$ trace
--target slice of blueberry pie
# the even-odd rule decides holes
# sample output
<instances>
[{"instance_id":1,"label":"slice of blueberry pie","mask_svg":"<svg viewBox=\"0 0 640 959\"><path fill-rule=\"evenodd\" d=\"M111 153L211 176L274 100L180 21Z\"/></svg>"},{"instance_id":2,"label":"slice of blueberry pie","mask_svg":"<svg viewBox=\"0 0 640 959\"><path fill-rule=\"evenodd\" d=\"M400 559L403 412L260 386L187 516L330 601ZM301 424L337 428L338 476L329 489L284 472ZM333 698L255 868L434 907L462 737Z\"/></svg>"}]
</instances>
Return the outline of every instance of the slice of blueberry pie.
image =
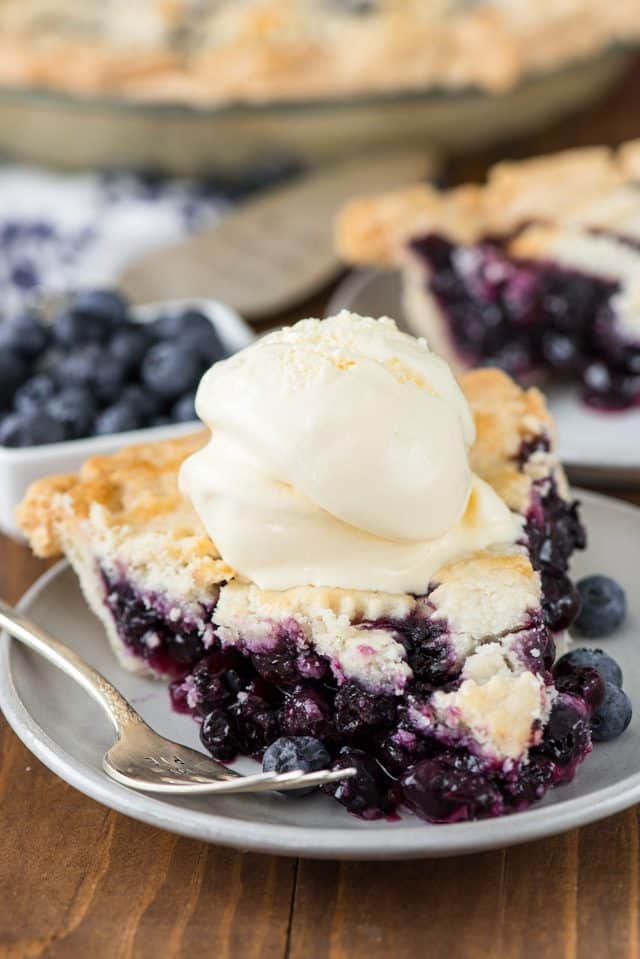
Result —
<instances>
[{"instance_id":1,"label":"slice of blueberry pie","mask_svg":"<svg viewBox=\"0 0 640 959\"><path fill-rule=\"evenodd\" d=\"M548 375L580 384L587 404L603 409L624 409L640 404L640 141L626 145L614 153L604 148L583 149L516 163L501 163L492 169L484 186L467 185L443 193L426 185L383 197L354 201L342 214L338 239L345 256L353 262L396 263L403 266L406 315L414 332L427 336L431 345L458 369L479 365L497 365L526 383Z\"/></svg>"},{"instance_id":2,"label":"slice of blueberry pie","mask_svg":"<svg viewBox=\"0 0 640 959\"><path fill-rule=\"evenodd\" d=\"M522 810L554 784L569 780L590 748L589 715L602 699L602 684L590 669L570 670L557 688L551 675L556 646L578 611L579 600L567 572L571 552L584 546L584 531L553 449L553 429L540 392L520 389L504 372L487 369L463 374L460 387L445 362L387 320L364 319L345 312L325 321L308 320L268 336L210 370L201 381L196 407L211 433L132 448L87 462L78 475L48 478L33 485L20 508L20 521L38 556L66 553L123 666L170 679L173 705L201 720L202 741L215 757L227 761L242 753L259 758L280 737L313 737L338 766L356 766L357 776L330 787L338 801L365 818L378 817L404 804L429 820L449 822Z\"/></svg>"}]
</instances>

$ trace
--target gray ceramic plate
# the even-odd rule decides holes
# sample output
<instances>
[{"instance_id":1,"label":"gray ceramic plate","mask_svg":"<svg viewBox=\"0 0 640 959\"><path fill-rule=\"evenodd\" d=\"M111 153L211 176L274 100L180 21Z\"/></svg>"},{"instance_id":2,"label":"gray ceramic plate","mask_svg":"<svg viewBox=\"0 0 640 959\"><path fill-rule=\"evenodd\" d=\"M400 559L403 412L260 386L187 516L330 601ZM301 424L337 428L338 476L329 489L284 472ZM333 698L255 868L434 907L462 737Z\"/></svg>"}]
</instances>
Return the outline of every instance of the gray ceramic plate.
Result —
<instances>
[{"instance_id":1,"label":"gray ceramic plate","mask_svg":"<svg viewBox=\"0 0 640 959\"><path fill-rule=\"evenodd\" d=\"M559 454L573 481L586 484L627 485L640 485L640 408L620 413L601 413L590 410L581 402L577 389L549 384L545 389L547 400L557 426ZM401 282L398 273L363 270L350 274L335 291L328 306L329 316L343 307L364 315L379 316L385 314L395 318L400 323L404 323Z\"/></svg>"},{"instance_id":2,"label":"gray ceramic plate","mask_svg":"<svg viewBox=\"0 0 640 959\"><path fill-rule=\"evenodd\" d=\"M522 842L559 832L610 815L640 800L640 712L620 740L596 746L571 785L558 788L541 804L529 811L498 820L440 826L428 825L408 814L398 821L365 823L353 818L332 800L320 795L298 800L274 796L237 796L183 800L161 800L129 790L109 780L101 770L101 756L111 743L111 728L97 706L74 684L39 657L3 636L0 640L0 705L13 729L38 758L69 783L100 802L137 819L202 840L266 852L321 858L368 859L435 857L465 853ZM22 606L37 622L82 654L113 681L151 724L163 733L191 745L197 745L196 724L189 718L171 713L164 685L129 675L116 665L99 625L87 609L72 572L62 563L38 581L25 597ZM627 626L605 644L624 669L626 689L640 710L640 564L640 510L591 494L583 494L584 512L591 536L589 551L576 562L576 574L604 570L625 585L631 606Z\"/></svg>"}]
</instances>

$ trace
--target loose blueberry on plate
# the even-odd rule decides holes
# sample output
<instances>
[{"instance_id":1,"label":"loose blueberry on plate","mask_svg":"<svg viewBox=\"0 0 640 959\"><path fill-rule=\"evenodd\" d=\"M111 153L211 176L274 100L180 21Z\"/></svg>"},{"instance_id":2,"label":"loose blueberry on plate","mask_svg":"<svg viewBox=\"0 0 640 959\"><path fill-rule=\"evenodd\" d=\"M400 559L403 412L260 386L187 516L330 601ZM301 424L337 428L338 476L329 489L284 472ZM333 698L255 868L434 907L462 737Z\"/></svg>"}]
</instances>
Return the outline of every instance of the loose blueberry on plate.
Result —
<instances>
[{"instance_id":1,"label":"loose blueberry on plate","mask_svg":"<svg viewBox=\"0 0 640 959\"><path fill-rule=\"evenodd\" d=\"M577 587L582 603L582 608L575 621L575 629L585 637L596 638L607 636L614 632L624 621L626 614L626 597L624 591L619 584L609 577L602 575L591 575L579 581Z\"/></svg>"},{"instance_id":2,"label":"loose blueberry on plate","mask_svg":"<svg viewBox=\"0 0 640 959\"><path fill-rule=\"evenodd\" d=\"M610 656L600 649L576 648L563 655L556 663L554 669L554 675L558 677L570 674L577 669L588 668L596 669L605 682L609 682L621 688L623 684L623 673L617 662Z\"/></svg>"},{"instance_id":3,"label":"loose blueberry on plate","mask_svg":"<svg viewBox=\"0 0 640 959\"><path fill-rule=\"evenodd\" d=\"M628 696L622 689L610 682L606 682L603 701L591 718L591 735L593 740L597 742L604 742L616 738L626 730L632 718L632 707Z\"/></svg>"},{"instance_id":4,"label":"loose blueberry on plate","mask_svg":"<svg viewBox=\"0 0 640 959\"><path fill-rule=\"evenodd\" d=\"M299 770L306 773L328 768L331 760L328 752L322 743L313 737L305 736L297 737L281 737L273 742L265 751L262 765L265 772L287 773ZM291 793L297 797L309 794L314 791L314 787L304 787Z\"/></svg>"}]
</instances>

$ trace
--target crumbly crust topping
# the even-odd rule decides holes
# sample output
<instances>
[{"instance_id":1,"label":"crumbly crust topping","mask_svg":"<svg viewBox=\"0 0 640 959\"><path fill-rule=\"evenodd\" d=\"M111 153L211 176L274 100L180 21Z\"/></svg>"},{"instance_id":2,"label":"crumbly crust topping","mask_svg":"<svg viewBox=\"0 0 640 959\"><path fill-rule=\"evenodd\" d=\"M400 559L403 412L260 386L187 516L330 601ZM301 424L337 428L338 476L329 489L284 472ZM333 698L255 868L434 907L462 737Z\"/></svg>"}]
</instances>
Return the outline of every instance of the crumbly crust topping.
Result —
<instances>
[{"instance_id":1,"label":"crumbly crust topping","mask_svg":"<svg viewBox=\"0 0 640 959\"><path fill-rule=\"evenodd\" d=\"M0 78L3 83L46 86L78 92L116 92L129 97L208 103L304 98L390 90L477 87L500 91L512 87L525 73L548 70L595 53L611 43L640 36L636 1L569 0L562 3L523 4L514 0L485 0L479 3L462 3L457 0L377 0L364 4L339 3L334 0L216 0L195 4L188 0L141 0L133 6L128 0L79 4L70 0L4 0L0 5Z\"/></svg>"},{"instance_id":2,"label":"crumbly crust topping","mask_svg":"<svg viewBox=\"0 0 640 959\"><path fill-rule=\"evenodd\" d=\"M203 445L208 437L202 432L180 439L128 447L111 456L99 456L88 460L77 475L55 476L35 482L17 511L18 521L38 556L55 556L67 550L67 544L82 535L90 538L95 553L106 566L126 562L134 567L143 581L154 582L156 590L181 578L181 585L204 591L234 575L220 557L196 514L178 490L178 472L183 459Z\"/></svg>"},{"instance_id":3,"label":"crumbly crust topping","mask_svg":"<svg viewBox=\"0 0 640 959\"><path fill-rule=\"evenodd\" d=\"M523 513L528 503L532 483L547 476L554 476L562 489L566 489L566 480L554 452L555 430L542 393L535 387L522 389L503 371L488 368L469 371L461 374L459 380L473 413L476 425L477 437L470 453L472 470L489 483L512 509ZM518 458L522 444L546 436L552 451L536 453L519 468Z\"/></svg>"},{"instance_id":4,"label":"crumbly crust topping","mask_svg":"<svg viewBox=\"0 0 640 959\"><path fill-rule=\"evenodd\" d=\"M346 205L339 217L337 225L337 245L344 258L353 263L387 265L402 262L405 257L404 246L410 238L430 231L441 232L460 244L471 243L484 236L506 234L529 221L553 222L564 221L596 227L608 222L620 203L623 190L627 218L630 205L634 208L636 219L640 218L640 181L640 144L639 140L627 143L616 151L601 147L578 149L516 162L504 162L491 167L484 186L464 185L449 191L439 191L427 184L376 197L357 198Z\"/></svg>"}]
</instances>

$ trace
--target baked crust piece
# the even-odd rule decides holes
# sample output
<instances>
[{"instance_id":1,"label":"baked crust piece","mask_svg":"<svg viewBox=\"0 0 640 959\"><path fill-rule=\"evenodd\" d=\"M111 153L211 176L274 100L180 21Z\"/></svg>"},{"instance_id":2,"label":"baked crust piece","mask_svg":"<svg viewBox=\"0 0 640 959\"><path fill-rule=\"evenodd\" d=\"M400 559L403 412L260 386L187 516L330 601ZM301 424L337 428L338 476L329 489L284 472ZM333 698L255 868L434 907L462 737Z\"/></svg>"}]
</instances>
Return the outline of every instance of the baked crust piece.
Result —
<instances>
[{"instance_id":1,"label":"baked crust piece","mask_svg":"<svg viewBox=\"0 0 640 959\"><path fill-rule=\"evenodd\" d=\"M623 203L626 215L631 206L640 217L640 191L633 185L640 180L640 140L627 143L616 151L601 147L572 150L521 161L500 163L492 167L483 186L466 185L447 191L439 191L428 185L417 186L375 197L356 198L344 207L337 221L336 242L342 256L351 263L389 266L405 261L405 244L413 237L430 232L440 232L458 244L468 244L486 236L507 234L529 221L562 221L595 227L611 225Z\"/></svg>"},{"instance_id":2,"label":"baked crust piece","mask_svg":"<svg viewBox=\"0 0 640 959\"><path fill-rule=\"evenodd\" d=\"M528 73L546 71L595 53L615 42L632 40L640 35L636 0L619 0L611 5L598 0L539 0L534 4L496 0L468 4L453 0L374 0L351 3L338 0L213 0L195 5L191 0L150 0L77 3L72 0L1 0L0 5L0 79L3 83L49 87L83 93L115 92L131 97L207 103L309 98L389 90L475 87L498 91L510 88Z\"/></svg>"}]
</instances>

